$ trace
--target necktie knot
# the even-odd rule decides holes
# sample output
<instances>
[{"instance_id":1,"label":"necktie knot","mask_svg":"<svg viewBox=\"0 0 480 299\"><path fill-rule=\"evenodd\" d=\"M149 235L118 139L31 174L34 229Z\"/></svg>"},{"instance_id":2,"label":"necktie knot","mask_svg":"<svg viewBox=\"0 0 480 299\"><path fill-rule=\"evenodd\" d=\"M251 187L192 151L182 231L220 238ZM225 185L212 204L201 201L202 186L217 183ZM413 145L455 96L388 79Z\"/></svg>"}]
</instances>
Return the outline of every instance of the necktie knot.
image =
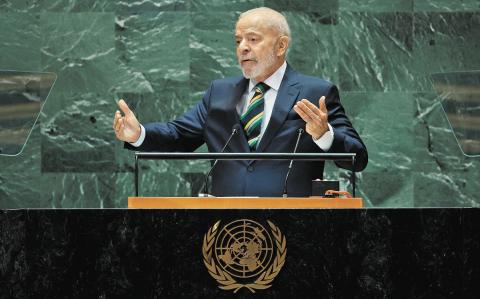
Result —
<instances>
[{"instance_id":1,"label":"necktie knot","mask_svg":"<svg viewBox=\"0 0 480 299\"><path fill-rule=\"evenodd\" d=\"M255 87L255 92L257 92L263 94L269 90L270 88L271 87L267 85L267 84L263 82L259 82Z\"/></svg>"}]
</instances>

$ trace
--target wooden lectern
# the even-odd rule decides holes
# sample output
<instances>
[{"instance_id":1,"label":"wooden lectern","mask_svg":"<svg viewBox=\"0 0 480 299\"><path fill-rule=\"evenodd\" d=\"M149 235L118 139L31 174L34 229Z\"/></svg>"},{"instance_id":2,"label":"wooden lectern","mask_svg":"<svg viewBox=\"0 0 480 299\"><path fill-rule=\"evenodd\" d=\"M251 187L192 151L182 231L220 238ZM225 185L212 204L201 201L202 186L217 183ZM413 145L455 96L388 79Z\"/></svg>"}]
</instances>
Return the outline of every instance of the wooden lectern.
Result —
<instances>
[{"instance_id":1,"label":"wooden lectern","mask_svg":"<svg viewBox=\"0 0 480 299\"><path fill-rule=\"evenodd\" d=\"M151 209L306 209L329 208L363 208L363 200L360 198L333 198L311 197L303 197L299 198L291 197L287 198L275 197L128 197L128 208Z\"/></svg>"}]
</instances>

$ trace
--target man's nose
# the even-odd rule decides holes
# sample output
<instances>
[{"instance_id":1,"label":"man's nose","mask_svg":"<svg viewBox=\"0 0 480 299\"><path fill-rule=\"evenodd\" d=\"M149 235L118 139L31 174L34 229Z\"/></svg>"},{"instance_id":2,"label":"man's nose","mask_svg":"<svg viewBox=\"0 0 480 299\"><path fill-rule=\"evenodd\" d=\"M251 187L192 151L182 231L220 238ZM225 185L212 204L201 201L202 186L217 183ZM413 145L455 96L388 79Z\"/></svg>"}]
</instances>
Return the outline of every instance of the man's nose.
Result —
<instances>
[{"instance_id":1,"label":"man's nose","mask_svg":"<svg viewBox=\"0 0 480 299\"><path fill-rule=\"evenodd\" d=\"M249 48L247 44L243 41L241 41L238 47L241 53L244 54L248 53L250 49Z\"/></svg>"}]
</instances>

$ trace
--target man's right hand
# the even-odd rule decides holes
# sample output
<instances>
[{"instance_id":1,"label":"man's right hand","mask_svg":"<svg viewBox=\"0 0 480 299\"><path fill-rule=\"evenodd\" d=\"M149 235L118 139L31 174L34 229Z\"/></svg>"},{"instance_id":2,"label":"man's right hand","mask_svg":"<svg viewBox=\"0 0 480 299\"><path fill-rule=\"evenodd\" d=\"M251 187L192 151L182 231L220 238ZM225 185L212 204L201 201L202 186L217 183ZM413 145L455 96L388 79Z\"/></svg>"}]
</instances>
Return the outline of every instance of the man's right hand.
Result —
<instances>
[{"instance_id":1,"label":"man's right hand","mask_svg":"<svg viewBox=\"0 0 480 299\"><path fill-rule=\"evenodd\" d=\"M114 117L113 126L117 139L127 142L134 143L140 138L141 132L140 124L134 114L123 99L118 100L118 106L121 111L117 110Z\"/></svg>"}]
</instances>

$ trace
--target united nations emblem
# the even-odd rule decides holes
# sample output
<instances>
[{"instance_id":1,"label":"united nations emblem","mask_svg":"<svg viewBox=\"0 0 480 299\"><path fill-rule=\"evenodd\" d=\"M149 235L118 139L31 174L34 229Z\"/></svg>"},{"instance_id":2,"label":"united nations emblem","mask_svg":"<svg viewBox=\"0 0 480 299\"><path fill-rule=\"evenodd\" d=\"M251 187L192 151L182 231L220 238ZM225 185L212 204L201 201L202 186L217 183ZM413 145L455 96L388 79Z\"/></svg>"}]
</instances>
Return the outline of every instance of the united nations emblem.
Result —
<instances>
[{"instance_id":1,"label":"united nations emblem","mask_svg":"<svg viewBox=\"0 0 480 299\"><path fill-rule=\"evenodd\" d=\"M255 290L270 288L273 280L279 273L285 262L287 250L286 247L286 239L279 229L270 221L267 222L271 229L271 233L260 224L254 221L246 219L242 219L231 222L219 229L221 221L217 221L208 231L204 236L202 250L204 263L210 275L220 284L218 287L224 290L231 290L235 293L242 288L246 288L255 294Z\"/></svg>"}]
</instances>

